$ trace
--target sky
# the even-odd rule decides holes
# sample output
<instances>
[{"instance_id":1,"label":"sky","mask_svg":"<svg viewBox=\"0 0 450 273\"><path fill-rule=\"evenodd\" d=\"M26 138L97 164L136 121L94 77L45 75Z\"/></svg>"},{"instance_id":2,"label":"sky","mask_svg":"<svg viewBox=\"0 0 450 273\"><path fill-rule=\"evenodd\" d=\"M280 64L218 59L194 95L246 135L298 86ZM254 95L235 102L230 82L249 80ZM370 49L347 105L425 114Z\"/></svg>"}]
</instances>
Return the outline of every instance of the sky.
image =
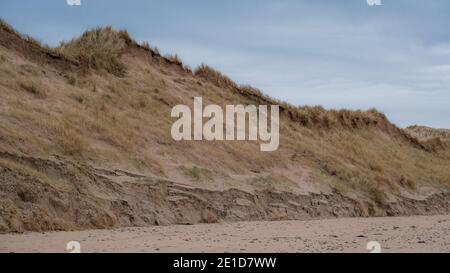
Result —
<instances>
[{"instance_id":1,"label":"sky","mask_svg":"<svg viewBox=\"0 0 450 273\"><path fill-rule=\"evenodd\" d=\"M108 25L121 29L126 29L138 42L147 41L165 54L178 54L185 63L192 67L205 63L224 73L240 84L249 84L258 88L268 95L295 105L321 105L328 108L367 109L374 107L385 113L391 121L402 127L417 124L450 129L450 0L383 0L380 6L369 6L365 0L177 0L81 0L81 6L70 6L63 0L0 0L0 17L22 32L30 35L53 47L63 40L68 40L93 27Z\"/></svg>"}]
</instances>

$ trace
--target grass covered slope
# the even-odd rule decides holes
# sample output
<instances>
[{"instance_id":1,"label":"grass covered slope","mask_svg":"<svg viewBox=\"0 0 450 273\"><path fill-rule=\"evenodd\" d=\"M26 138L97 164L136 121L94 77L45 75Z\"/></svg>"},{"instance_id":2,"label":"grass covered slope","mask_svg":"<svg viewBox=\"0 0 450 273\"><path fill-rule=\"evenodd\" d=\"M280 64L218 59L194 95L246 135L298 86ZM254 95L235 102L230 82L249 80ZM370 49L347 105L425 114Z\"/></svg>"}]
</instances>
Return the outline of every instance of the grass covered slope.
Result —
<instances>
[{"instance_id":1,"label":"grass covered slope","mask_svg":"<svg viewBox=\"0 0 450 273\"><path fill-rule=\"evenodd\" d=\"M0 28L0 174L0 230L6 231L104 228L160 224L214 222L222 220L299 219L318 217L448 213L448 191L450 184L450 153L446 142L421 140L394 125L379 111L326 110L319 106L297 107L270 99L254 87L238 85L224 75L205 65L193 70L184 66L177 56L161 56L156 48L136 43L125 31L116 31L108 27L95 29L56 48L48 48L18 33L2 21ZM171 108L178 104L192 105L194 96L203 96L203 104L280 104L280 149L272 153L260 152L258 142L176 142L169 136L173 120L170 116Z\"/></svg>"}]
</instances>

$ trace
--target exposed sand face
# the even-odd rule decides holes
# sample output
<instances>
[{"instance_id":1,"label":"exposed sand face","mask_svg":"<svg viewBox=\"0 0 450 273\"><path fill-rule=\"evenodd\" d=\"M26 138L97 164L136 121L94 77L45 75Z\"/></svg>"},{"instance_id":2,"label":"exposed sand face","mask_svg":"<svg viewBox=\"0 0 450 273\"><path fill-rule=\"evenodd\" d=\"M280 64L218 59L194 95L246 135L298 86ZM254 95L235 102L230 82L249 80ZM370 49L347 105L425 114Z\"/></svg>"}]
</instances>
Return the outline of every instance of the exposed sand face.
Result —
<instances>
[{"instance_id":1,"label":"exposed sand face","mask_svg":"<svg viewBox=\"0 0 450 273\"><path fill-rule=\"evenodd\" d=\"M450 252L450 215L445 216L431 216L380 218L351 218L305 221L251 222L194 225L188 226L166 226L139 228L126 228L115 230L97 230L73 232L30 233L22 234L10 234L0 235L0 252L65 252L67 243L71 241L78 241L81 245L81 252L370 252L366 249L368 241L379 241L381 248L381 252Z\"/></svg>"}]
</instances>

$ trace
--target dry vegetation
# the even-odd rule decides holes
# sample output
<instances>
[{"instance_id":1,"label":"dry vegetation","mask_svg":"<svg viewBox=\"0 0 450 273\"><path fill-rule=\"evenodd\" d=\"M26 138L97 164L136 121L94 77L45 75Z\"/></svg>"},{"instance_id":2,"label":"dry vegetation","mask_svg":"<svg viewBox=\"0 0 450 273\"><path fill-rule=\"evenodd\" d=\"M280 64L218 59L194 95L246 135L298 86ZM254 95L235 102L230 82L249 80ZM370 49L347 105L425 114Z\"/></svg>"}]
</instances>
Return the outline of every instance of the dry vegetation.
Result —
<instances>
[{"instance_id":1,"label":"dry vegetation","mask_svg":"<svg viewBox=\"0 0 450 273\"><path fill-rule=\"evenodd\" d=\"M116 31L109 27L104 28L98 28L84 33L81 37L68 42L62 42L61 44L56 50L65 56L81 63L89 65L96 69L103 69L110 73L120 76L123 76L125 72L125 68L123 64L120 60L121 55L123 54L131 40L131 39L126 31Z\"/></svg>"},{"instance_id":2,"label":"dry vegetation","mask_svg":"<svg viewBox=\"0 0 450 273\"><path fill-rule=\"evenodd\" d=\"M432 188L436 191L447 191L450 185L450 153L447 146L431 137L448 138L448 130L438 131L413 128L404 131L391 124L383 114L374 109L366 111L327 110L319 106L294 106L271 99L254 87L238 85L226 76L206 65L201 65L192 73L176 55L162 57L157 49L146 44L140 45L133 41L126 31L116 31L109 27L94 29L53 49L42 47L35 41L14 31L2 21L0 27L0 152L43 158L56 156L109 170L118 169L151 177L160 177L176 183L197 185L214 190L235 188L251 192L257 190L259 185L268 190L292 192L319 191L330 192L334 190L380 208L404 195L425 195L421 188ZM256 142L174 142L170 136L170 109L177 104L192 104L192 96L203 96L205 103L228 104L281 104L281 148L275 153L261 153ZM32 58L25 47L20 51L11 50L10 41L16 39L26 41L52 54L48 60ZM217 222L216 215L205 211L204 222ZM45 169L39 169L34 175L45 182ZM19 196L31 203L31 198L22 187ZM64 64L53 65L54 56ZM97 196L104 196L107 189L101 189ZM27 166L26 173L37 166Z\"/></svg>"},{"instance_id":3,"label":"dry vegetation","mask_svg":"<svg viewBox=\"0 0 450 273\"><path fill-rule=\"evenodd\" d=\"M47 51L52 49L46 45L44 45L39 41L28 35L20 33L17 31L10 25L7 22L0 18L0 28L4 31L8 32L16 36L21 38L21 39L34 46L40 47L41 49Z\"/></svg>"},{"instance_id":4,"label":"dry vegetation","mask_svg":"<svg viewBox=\"0 0 450 273\"><path fill-rule=\"evenodd\" d=\"M415 125L413 126L407 127L405 130L412 135L417 138L423 140L427 140L435 138L438 138L443 141L450 141L450 129L437 129L424 126L421 126Z\"/></svg>"},{"instance_id":5,"label":"dry vegetation","mask_svg":"<svg viewBox=\"0 0 450 273\"><path fill-rule=\"evenodd\" d=\"M23 81L19 83L21 88L27 92L34 95L35 96L42 99L46 98L47 94L47 92L44 86L41 84L37 82L35 82L31 80L23 80Z\"/></svg>"}]
</instances>

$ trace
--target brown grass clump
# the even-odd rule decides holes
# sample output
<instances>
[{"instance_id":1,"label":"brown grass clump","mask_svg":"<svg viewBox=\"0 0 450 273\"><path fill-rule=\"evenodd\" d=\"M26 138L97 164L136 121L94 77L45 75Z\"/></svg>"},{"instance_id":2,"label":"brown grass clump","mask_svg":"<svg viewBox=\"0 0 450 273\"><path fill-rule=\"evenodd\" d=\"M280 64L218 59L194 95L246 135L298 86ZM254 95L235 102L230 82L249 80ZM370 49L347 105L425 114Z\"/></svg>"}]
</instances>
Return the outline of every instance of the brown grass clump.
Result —
<instances>
[{"instance_id":1,"label":"brown grass clump","mask_svg":"<svg viewBox=\"0 0 450 273\"><path fill-rule=\"evenodd\" d=\"M208 169L196 166L188 167L184 166L180 166L179 168L184 174L187 177L194 181L198 182L204 180L212 179L213 173L209 170Z\"/></svg>"},{"instance_id":2,"label":"brown grass clump","mask_svg":"<svg viewBox=\"0 0 450 273\"><path fill-rule=\"evenodd\" d=\"M72 40L68 42L62 42L56 50L68 57L73 59L81 63L87 64L96 69L103 69L110 73L119 76L123 76L125 73L125 67L120 60L121 55L125 52L126 48L132 41L127 31L117 31L110 27L104 27L85 32L81 37Z\"/></svg>"},{"instance_id":3,"label":"brown grass clump","mask_svg":"<svg viewBox=\"0 0 450 273\"><path fill-rule=\"evenodd\" d=\"M176 54L175 54L164 55L164 59L170 63L180 67L181 69L189 74L193 74L192 69L187 65L183 64L183 63L180 57Z\"/></svg>"},{"instance_id":4,"label":"brown grass clump","mask_svg":"<svg viewBox=\"0 0 450 273\"><path fill-rule=\"evenodd\" d=\"M182 65L182 61L181 60L177 54L173 54L175 55L166 55L165 58L171 62L178 65Z\"/></svg>"},{"instance_id":5,"label":"brown grass clump","mask_svg":"<svg viewBox=\"0 0 450 273\"><path fill-rule=\"evenodd\" d=\"M44 85L36 81L30 80L25 80L19 83L19 84L22 89L31 94L35 96L36 98L43 99L47 97L47 91Z\"/></svg>"},{"instance_id":6,"label":"brown grass clump","mask_svg":"<svg viewBox=\"0 0 450 273\"><path fill-rule=\"evenodd\" d=\"M228 77L224 75L220 72L216 70L215 70L209 66L204 64L201 65L195 69L194 74L196 76L204 79L211 82L217 86L223 88L230 88L237 89L238 85Z\"/></svg>"},{"instance_id":7,"label":"brown grass clump","mask_svg":"<svg viewBox=\"0 0 450 273\"><path fill-rule=\"evenodd\" d=\"M256 100L262 103L274 102L274 100L268 97L264 94L263 95L262 91L249 85L240 85L238 89L239 93L245 97L252 98L250 99ZM275 102L278 104L283 104L280 102Z\"/></svg>"},{"instance_id":8,"label":"brown grass clump","mask_svg":"<svg viewBox=\"0 0 450 273\"><path fill-rule=\"evenodd\" d=\"M67 128L63 124L63 126L57 128L56 132L56 136L55 143L59 147L62 154L68 156L77 157L81 157L86 156L89 151L89 146L87 142L81 137L79 133L71 129Z\"/></svg>"},{"instance_id":9,"label":"brown grass clump","mask_svg":"<svg viewBox=\"0 0 450 273\"><path fill-rule=\"evenodd\" d=\"M159 49L156 47L152 47L149 43L145 41L146 42L143 42L140 46L146 50L152 52L153 54L153 55L157 56L161 56Z\"/></svg>"},{"instance_id":10,"label":"brown grass clump","mask_svg":"<svg viewBox=\"0 0 450 273\"><path fill-rule=\"evenodd\" d=\"M232 80L227 76L218 71L211 67L205 64L203 64L196 68L194 72L194 76L199 77L207 81L212 83L218 87L223 88L227 88L231 89L236 92L237 92L246 97L258 98L273 101L275 100L266 98L260 90L249 85L239 85Z\"/></svg>"}]
</instances>

